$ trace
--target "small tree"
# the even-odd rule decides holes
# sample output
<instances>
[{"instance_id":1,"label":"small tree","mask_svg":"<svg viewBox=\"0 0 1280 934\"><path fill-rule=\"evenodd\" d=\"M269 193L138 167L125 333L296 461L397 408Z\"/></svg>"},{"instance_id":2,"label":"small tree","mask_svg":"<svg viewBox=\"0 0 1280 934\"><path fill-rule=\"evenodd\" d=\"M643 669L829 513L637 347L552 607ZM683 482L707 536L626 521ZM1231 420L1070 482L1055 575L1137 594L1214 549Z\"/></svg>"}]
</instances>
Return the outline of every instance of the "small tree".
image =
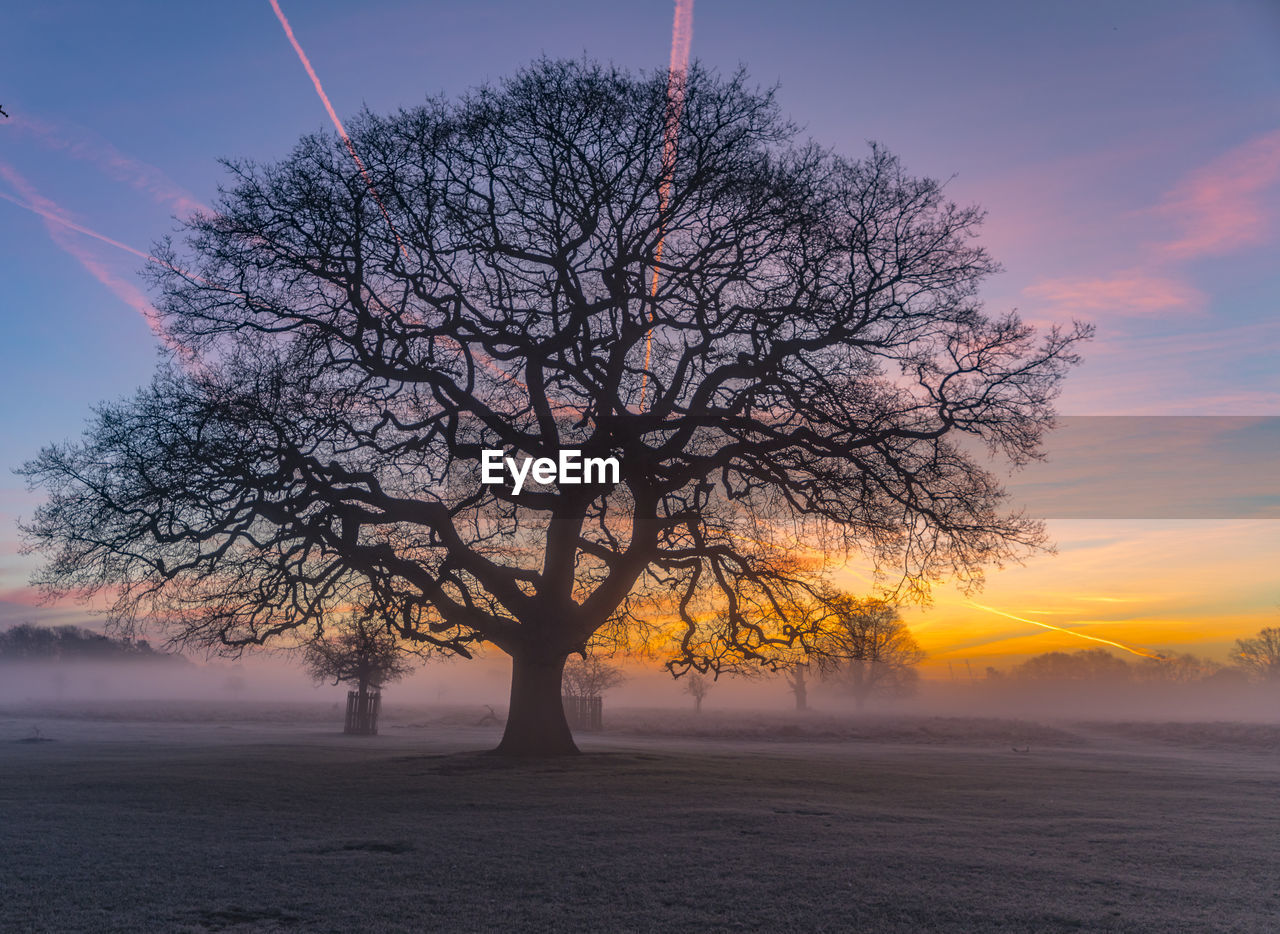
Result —
<instances>
[{"instance_id":1,"label":"small tree","mask_svg":"<svg viewBox=\"0 0 1280 934\"><path fill-rule=\"evenodd\" d=\"M378 690L410 673L414 669L407 657L408 651L384 622L371 613L353 613L339 622L335 632L327 636L321 629L304 647L304 665L317 682L347 683L356 687L359 709L367 709L371 690Z\"/></svg>"},{"instance_id":2,"label":"small tree","mask_svg":"<svg viewBox=\"0 0 1280 934\"><path fill-rule=\"evenodd\" d=\"M1275 682L1280 681L1280 627L1271 627L1262 629L1256 637L1237 640L1237 648L1232 657L1250 676L1264 681Z\"/></svg>"},{"instance_id":3,"label":"small tree","mask_svg":"<svg viewBox=\"0 0 1280 934\"><path fill-rule=\"evenodd\" d=\"M701 713L703 701L714 685L713 679L699 672L692 672L687 677L683 692L693 697L695 705L695 713Z\"/></svg>"},{"instance_id":4,"label":"small tree","mask_svg":"<svg viewBox=\"0 0 1280 934\"><path fill-rule=\"evenodd\" d=\"M562 682L562 693L566 696L576 698L598 697L608 690L625 682L625 675L620 667L609 664L596 655L587 655L580 658L572 658L566 662Z\"/></svg>"}]
</instances>

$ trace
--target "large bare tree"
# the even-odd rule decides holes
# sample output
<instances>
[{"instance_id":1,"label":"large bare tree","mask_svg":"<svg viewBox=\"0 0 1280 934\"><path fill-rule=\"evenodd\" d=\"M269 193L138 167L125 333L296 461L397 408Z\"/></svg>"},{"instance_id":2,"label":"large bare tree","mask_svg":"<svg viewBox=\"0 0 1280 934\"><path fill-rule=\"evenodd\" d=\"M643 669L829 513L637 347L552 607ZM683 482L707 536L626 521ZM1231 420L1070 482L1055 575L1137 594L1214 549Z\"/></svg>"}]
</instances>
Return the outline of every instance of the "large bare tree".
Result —
<instances>
[{"instance_id":1,"label":"large bare tree","mask_svg":"<svg viewBox=\"0 0 1280 934\"><path fill-rule=\"evenodd\" d=\"M880 147L855 161L798 140L769 93L693 68L673 109L665 72L637 76L587 62L539 61L504 83L387 116L365 114L351 123L351 143L316 134L277 164L233 163L216 211L192 218L183 242L161 246L152 274L173 354L136 398L101 407L82 442L46 448L24 471L48 496L26 527L30 546L50 556L38 579L52 593L109 594L116 621L161 620L188 640L234 648L269 642L347 603L388 607L399 636L464 657L483 642L512 656L511 708L500 750L513 754L575 751L559 699L563 663L605 626L677 625L676 674L804 645L805 628L762 613L795 583L793 553L800 541L837 563L853 555L916 593L941 576L979 581L983 568L1043 542L1039 524L1001 511L1001 485L957 439L974 438L1018 463L1033 457L1052 416L1051 403L1083 329L1036 334L1012 315L987 316L976 299L980 282L997 267L974 238L982 213L947 202L937 182L911 177ZM567 448L620 461L618 482L481 484L484 450L551 459ZM662 146L667 118L678 118L678 149Z\"/></svg>"}]
</instances>

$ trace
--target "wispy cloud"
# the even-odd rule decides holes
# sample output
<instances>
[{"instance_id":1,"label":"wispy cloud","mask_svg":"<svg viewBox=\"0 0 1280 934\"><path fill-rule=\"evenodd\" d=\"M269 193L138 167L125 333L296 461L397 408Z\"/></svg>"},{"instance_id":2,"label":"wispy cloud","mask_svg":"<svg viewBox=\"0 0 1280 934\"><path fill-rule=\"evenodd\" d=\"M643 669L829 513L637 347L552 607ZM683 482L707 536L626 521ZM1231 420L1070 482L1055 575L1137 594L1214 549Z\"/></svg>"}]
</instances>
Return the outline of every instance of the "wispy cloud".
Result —
<instances>
[{"instance_id":1,"label":"wispy cloud","mask_svg":"<svg viewBox=\"0 0 1280 934\"><path fill-rule=\"evenodd\" d=\"M1180 265L1202 256L1219 255L1264 244L1273 236L1275 201L1266 195L1280 185L1280 131L1272 131L1228 151L1183 177L1154 205L1138 214L1157 220L1144 249L1136 247L1127 267L1102 275L1045 279L1026 287L1022 293L1045 312L1059 315L1066 313L1085 318L1161 316L1201 312L1208 307L1208 297L1189 282Z\"/></svg>"},{"instance_id":2,"label":"wispy cloud","mask_svg":"<svg viewBox=\"0 0 1280 934\"><path fill-rule=\"evenodd\" d=\"M1063 278L1044 280L1026 288L1023 294L1049 306L1054 315L1065 314L1083 318L1103 313L1134 316L1200 312L1207 306L1207 296L1190 284L1175 277L1150 274L1140 269L1129 269L1108 277L1071 279Z\"/></svg>"},{"instance_id":3,"label":"wispy cloud","mask_svg":"<svg viewBox=\"0 0 1280 934\"><path fill-rule=\"evenodd\" d=\"M1159 253L1176 260L1222 254L1266 243L1272 232L1271 209L1264 195L1280 184L1280 129L1255 139L1226 153L1186 177L1172 189L1154 212L1169 219L1178 230L1173 238L1156 246Z\"/></svg>"}]
</instances>

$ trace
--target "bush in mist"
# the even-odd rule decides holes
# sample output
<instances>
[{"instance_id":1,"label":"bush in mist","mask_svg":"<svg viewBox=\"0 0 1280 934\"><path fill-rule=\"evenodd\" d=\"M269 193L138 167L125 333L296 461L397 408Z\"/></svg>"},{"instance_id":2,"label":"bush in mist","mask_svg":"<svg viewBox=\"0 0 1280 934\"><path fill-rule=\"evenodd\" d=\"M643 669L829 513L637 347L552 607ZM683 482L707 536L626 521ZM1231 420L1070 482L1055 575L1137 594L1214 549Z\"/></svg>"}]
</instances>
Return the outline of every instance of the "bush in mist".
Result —
<instances>
[{"instance_id":1,"label":"bush in mist","mask_svg":"<svg viewBox=\"0 0 1280 934\"><path fill-rule=\"evenodd\" d=\"M1070 653L1056 651L1035 656L1013 667L1007 676L1010 680L1028 682L1071 682L1157 684L1187 684L1208 681L1229 681L1234 670L1225 668L1220 663L1188 653L1166 655L1158 658L1143 658L1130 662L1102 648L1089 648ZM1004 673L988 667L988 680L1004 678Z\"/></svg>"}]
</instances>

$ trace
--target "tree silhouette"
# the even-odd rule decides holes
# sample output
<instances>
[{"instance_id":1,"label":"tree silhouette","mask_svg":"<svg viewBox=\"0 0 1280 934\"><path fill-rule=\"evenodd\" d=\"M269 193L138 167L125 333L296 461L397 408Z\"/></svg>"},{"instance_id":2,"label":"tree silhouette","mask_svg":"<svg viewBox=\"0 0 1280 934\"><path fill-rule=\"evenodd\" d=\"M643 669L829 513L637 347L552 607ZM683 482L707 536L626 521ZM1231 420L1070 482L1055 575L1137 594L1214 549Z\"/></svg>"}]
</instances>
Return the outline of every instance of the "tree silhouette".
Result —
<instances>
[{"instance_id":1,"label":"tree silhouette","mask_svg":"<svg viewBox=\"0 0 1280 934\"><path fill-rule=\"evenodd\" d=\"M404 646L385 622L366 612L351 612L328 634L321 630L303 646L303 665L314 679L323 682L332 680L332 684L347 683L356 687L359 697L366 698L370 692L402 678L413 671L413 667Z\"/></svg>"},{"instance_id":2,"label":"tree silhouette","mask_svg":"<svg viewBox=\"0 0 1280 934\"><path fill-rule=\"evenodd\" d=\"M1065 682L1069 681L1116 682L1127 681L1131 676L1132 672L1128 663L1102 648L1088 648L1069 653L1059 651L1040 654L1025 660L1014 667L1013 676L1025 680L1054 681Z\"/></svg>"},{"instance_id":3,"label":"tree silhouette","mask_svg":"<svg viewBox=\"0 0 1280 934\"><path fill-rule=\"evenodd\" d=\"M1265 681L1280 681L1280 627L1269 627L1262 630L1254 637L1237 640L1237 646L1233 658L1250 676Z\"/></svg>"},{"instance_id":4,"label":"tree silhouette","mask_svg":"<svg viewBox=\"0 0 1280 934\"><path fill-rule=\"evenodd\" d=\"M824 677L835 680L852 694L859 709L873 696L907 696L914 692L918 679L916 667L925 658L925 654L901 619L896 607L882 599L862 599L851 594L828 589L821 594L822 621L814 638L814 659Z\"/></svg>"},{"instance_id":5,"label":"tree silhouette","mask_svg":"<svg viewBox=\"0 0 1280 934\"><path fill-rule=\"evenodd\" d=\"M695 713L700 713L704 699L714 686L714 679L700 672L695 671L687 675L684 685L683 691L694 699L695 707Z\"/></svg>"},{"instance_id":6,"label":"tree silhouette","mask_svg":"<svg viewBox=\"0 0 1280 934\"><path fill-rule=\"evenodd\" d=\"M113 618L126 626L143 617L165 620L192 642L236 648L269 642L348 601L387 607L402 638L464 657L483 642L513 658L511 705L500 751L514 754L575 752L560 700L563 664L605 627L678 626L675 674L788 651L807 636L800 626L756 622L794 586L797 542L838 563L855 554L916 595L944 575L975 583L985 567L1043 542L1040 524L1002 511L1000 483L956 439L972 437L1019 464L1034 456L1052 417L1051 403L1084 328L1038 336L1014 316L985 316L975 294L995 264L973 238L982 213L946 202L937 182L911 177L880 147L857 162L797 140L769 94L694 67L687 76L676 158L663 160L667 75L633 75L587 62L539 61L503 84L383 117L364 113L349 128L366 173L334 136L309 136L279 164L234 163L216 211L192 218L184 245L160 244L152 274L173 351L150 385L131 400L101 407L82 443L46 448L24 471L49 496L26 527L29 545L50 555L38 579L50 592L111 593ZM620 460L619 482L490 486L480 482L483 450L554 459L565 448Z\"/></svg>"},{"instance_id":7,"label":"tree silhouette","mask_svg":"<svg viewBox=\"0 0 1280 934\"><path fill-rule=\"evenodd\" d=\"M0 633L0 662L63 661L145 661L188 662L180 655L157 651L145 640L121 640L72 625L65 625L51 628L23 622Z\"/></svg>"}]
</instances>

